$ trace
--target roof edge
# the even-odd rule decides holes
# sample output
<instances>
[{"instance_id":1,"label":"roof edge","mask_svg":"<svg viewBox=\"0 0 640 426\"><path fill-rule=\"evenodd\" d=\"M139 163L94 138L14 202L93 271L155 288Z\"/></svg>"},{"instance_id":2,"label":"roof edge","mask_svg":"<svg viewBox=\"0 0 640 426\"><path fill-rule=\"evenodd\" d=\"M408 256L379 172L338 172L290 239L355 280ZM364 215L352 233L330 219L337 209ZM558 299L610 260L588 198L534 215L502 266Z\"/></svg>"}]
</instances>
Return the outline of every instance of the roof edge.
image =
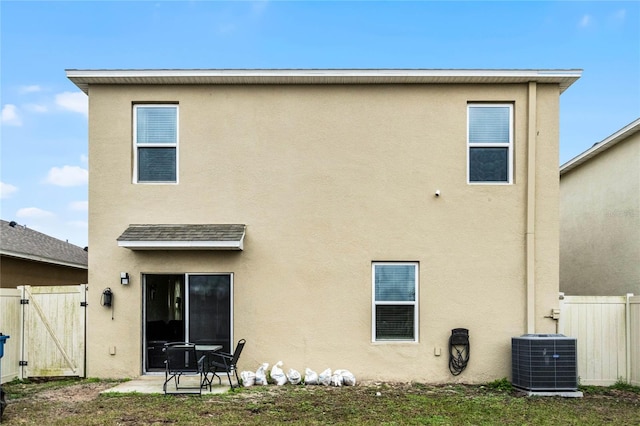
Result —
<instances>
[{"instance_id":1,"label":"roof edge","mask_svg":"<svg viewBox=\"0 0 640 426\"><path fill-rule=\"evenodd\" d=\"M80 269L88 270L88 265L70 262L39 256L16 252L5 250L0 250L0 254L6 256L12 257L20 259L28 260L57 265L69 267Z\"/></svg>"},{"instance_id":2,"label":"roof edge","mask_svg":"<svg viewBox=\"0 0 640 426\"><path fill-rule=\"evenodd\" d=\"M87 94L89 84L395 84L458 83L521 83L531 81L543 83L555 83L560 85L561 93L582 76L582 69L66 69L66 76L79 88Z\"/></svg>"},{"instance_id":3,"label":"roof edge","mask_svg":"<svg viewBox=\"0 0 640 426\"><path fill-rule=\"evenodd\" d=\"M592 147L560 166L560 176L570 171L610 148L640 131L640 117L606 138L599 142L595 143Z\"/></svg>"},{"instance_id":4,"label":"roof edge","mask_svg":"<svg viewBox=\"0 0 640 426\"><path fill-rule=\"evenodd\" d=\"M134 250L231 250L243 251L244 234L240 239L236 240L233 239L221 241L209 241L191 240L187 241L177 240L161 240L157 241L137 240L118 241L118 246Z\"/></svg>"}]
</instances>

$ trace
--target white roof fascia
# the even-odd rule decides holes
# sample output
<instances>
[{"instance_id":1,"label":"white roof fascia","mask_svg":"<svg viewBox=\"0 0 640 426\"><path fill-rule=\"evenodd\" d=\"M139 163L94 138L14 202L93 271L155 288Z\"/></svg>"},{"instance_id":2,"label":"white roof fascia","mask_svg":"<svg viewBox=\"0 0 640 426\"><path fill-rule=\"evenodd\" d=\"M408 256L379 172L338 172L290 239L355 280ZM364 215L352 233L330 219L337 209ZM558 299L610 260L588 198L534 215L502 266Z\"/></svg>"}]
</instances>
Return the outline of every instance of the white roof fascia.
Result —
<instances>
[{"instance_id":1,"label":"white roof fascia","mask_svg":"<svg viewBox=\"0 0 640 426\"><path fill-rule=\"evenodd\" d=\"M560 175L561 175L575 168L608 149L612 147L636 133L640 131L640 118L639 118L603 140L595 144L590 148L562 165L560 168Z\"/></svg>"},{"instance_id":2,"label":"white roof fascia","mask_svg":"<svg viewBox=\"0 0 640 426\"><path fill-rule=\"evenodd\" d=\"M134 250L243 250L243 242L244 236L238 241L234 240L230 241L118 241L118 246Z\"/></svg>"},{"instance_id":3,"label":"white roof fascia","mask_svg":"<svg viewBox=\"0 0 640 426\"><path fill-rule=\"evenodd\" d=\"M11 257L34 261L52 264L68 267L83 269L87 270L88 266L83 264L79 264L75 263L62 261L39 256L32 255L16 252L5 250L0 250L0 254Z\"/></svg>"},{"instance_id":4,"label":"white roof fascia","mask_svg":"<svg viewBox=\"0 0 640 426\"><path fill-rule=\"evenodd\" d=\"M445 83L454 84L504 84L525 83L530 81L559 84L561 93L583 75L580 69L523 69L519 70L497 69L280 69L134 69L91 70L68 69L65 74L78 87L87 94L89 84L429 84Z\"/></svg>"}]
</instances>

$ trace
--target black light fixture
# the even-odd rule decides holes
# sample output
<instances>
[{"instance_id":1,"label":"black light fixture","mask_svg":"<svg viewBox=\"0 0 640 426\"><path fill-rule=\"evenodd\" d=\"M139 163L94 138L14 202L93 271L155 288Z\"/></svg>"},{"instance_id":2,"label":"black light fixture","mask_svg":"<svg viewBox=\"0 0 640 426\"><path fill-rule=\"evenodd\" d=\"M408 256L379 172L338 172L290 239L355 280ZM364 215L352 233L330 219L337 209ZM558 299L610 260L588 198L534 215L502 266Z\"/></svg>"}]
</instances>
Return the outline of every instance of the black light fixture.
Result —
<instances>
[{"instance_id":1,"label":"black light fixture","mask_svg":"<svg viewBox=\"0 0 640 426\"><path fill-rule=\"evenodd\" d=\"M120 277L120 283L123 285L128 285L129 283L129 274L126 272L121 272Z\"/></svg>"},{"instance_id":2,"label":"black light fixture","mask_svg":"<svg viewBox=\"0 0 640 426\"><path fill-rule=\"evenodd\" d=\"M110 288L105 288L102 294L102 298L101 302L102 306L109 307L113 306L112 305L113 294Z\"/></svg>"}]
</instances>

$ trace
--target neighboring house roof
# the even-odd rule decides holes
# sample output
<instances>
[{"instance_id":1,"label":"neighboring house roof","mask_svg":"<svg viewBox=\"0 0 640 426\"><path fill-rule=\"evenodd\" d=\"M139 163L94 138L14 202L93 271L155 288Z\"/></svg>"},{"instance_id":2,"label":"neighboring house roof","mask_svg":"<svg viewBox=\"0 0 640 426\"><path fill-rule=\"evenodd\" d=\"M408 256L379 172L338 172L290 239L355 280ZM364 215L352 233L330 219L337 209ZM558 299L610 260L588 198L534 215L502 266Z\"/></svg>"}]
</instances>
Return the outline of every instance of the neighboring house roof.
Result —
<instances>
[{"instance_id":1,"label":"neighboring house roof","mask_svg":"<svg viewBox=\"0 0 640 426\"><path fill-rule=\"evenodd\" d=\"M589 149L565 163L560 168L560 175L561 175L577 167L610 148L614 146L618 143L628 138L634 134L640 131L640 118L639 118L616 132L600 142L596 143Z\"/></svg>"},{"instance_id":2,"label":"neighboring house roof","mask_svg":"<svg viewBox=\"0 0 640 426\"><path fill-rule=\"evenodd\" d=\"M155 250L178 249L201 250L242 250L246 226L242 224L131 224L117 240L119 246L135 250Z\"/></svg>"},{"instance_id":3,"label":"neighboring house roof","mask_svg":"<svg viewBox=\"0 0 640 426\"><path fill-rule=\"evenodd\" d=\"M168 69L152 70L148 69L136 70L117 69L109 70L90 70L68 69L66 73L68 78L86 94L90 84L172 84L176 85L189 84L511 84L532 82L558 84L561 93L581 77L582 70L576 69L559 70L555 69L493 70L480 69L476 70L464 69L460 70L438 69Z\"/></svg>"},{"instance_id":4,"label":"neighboring house roof","mask_svg":"<svg viewBox=\"0 0 640 426\"><path fill-rule=\"evenodd\" d=\"M0 254L7 256L65 266L83 269L88 269L88 252L82 248L61 240L55 238L18 224L14 221L8 222L4 220L0 220Z\"/></svg>"}]
</instances>

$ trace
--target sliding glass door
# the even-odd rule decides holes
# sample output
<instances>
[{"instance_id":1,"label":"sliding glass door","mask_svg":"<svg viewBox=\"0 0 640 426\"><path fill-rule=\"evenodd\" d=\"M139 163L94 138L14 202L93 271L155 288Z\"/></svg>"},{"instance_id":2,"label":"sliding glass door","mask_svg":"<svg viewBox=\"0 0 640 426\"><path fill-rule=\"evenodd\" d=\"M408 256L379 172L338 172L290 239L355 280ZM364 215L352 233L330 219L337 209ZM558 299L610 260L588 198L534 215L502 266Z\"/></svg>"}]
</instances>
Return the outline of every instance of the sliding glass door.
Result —
<instances>
[{"instance_id":1,"label":"sliding glass door","mask_svg":"<svg viewBox=\"0 0 640 426\"><path fill-rule=\"evenodd\" d=\"M165 343L173 341L186 341L194 343L213 344L221 345L226 353L232 350L233 289L232 274L145 274L143 278L144 300L144 372L164 371L164 356L162 349Z\"/></svg>"}]
</instances>

